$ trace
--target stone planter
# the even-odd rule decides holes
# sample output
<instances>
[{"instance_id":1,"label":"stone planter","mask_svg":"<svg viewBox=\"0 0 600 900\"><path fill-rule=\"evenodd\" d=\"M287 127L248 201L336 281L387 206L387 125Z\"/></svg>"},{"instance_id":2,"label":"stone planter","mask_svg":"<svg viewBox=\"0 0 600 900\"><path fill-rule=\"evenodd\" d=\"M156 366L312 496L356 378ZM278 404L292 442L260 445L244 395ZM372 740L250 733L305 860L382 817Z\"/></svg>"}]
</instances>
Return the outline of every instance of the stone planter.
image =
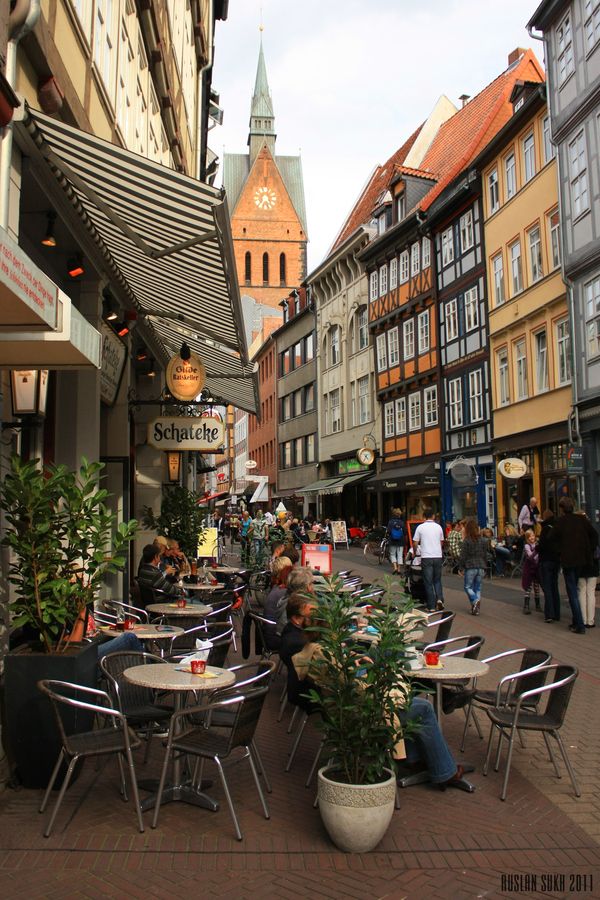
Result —
<instances>
[{"instance_id":1,"label":"stone planter","mask_svg":"<svg viewBox=\"0 0 600 900\"><path fill-rule=\"evenodd\" d=\"M396 792L396 779L394 773L386 769L386 780L378 784L370 785L351 785L333 780L327 776L332 771L328 766L318 770L318 804L323 822L329 835L338 848L347 852L367 852L375 848L386 832L394 811Z\"/></svg>"}]
</instances>

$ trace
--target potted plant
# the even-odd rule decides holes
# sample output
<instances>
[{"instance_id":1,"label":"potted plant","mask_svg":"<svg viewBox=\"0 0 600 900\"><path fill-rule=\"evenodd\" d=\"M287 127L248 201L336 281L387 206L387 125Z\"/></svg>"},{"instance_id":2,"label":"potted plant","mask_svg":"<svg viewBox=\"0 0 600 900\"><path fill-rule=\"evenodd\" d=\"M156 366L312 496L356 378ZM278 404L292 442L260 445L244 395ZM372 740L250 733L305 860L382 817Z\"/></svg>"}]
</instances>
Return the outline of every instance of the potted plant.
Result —
<instances>
[{"instance_id":1,"label":"potted plant","mask_svg":"<svg viewBox=\"0 0 600 900\"><path fill-rule=\"evenodd\" d=\"M369 646L356 640L356 615L349 607L347 593L341 591L342 583L338 577L326 579L324 589L320 590L315 618L319 653L314 658L311 672L320 689L311 691L311 698L321 709L320 725L324 742L324 756L330 762L318 772L318 801L322 819L331 838L340 849L353 852L365 852L374 848L385 834L393 813L396 793L394 758L403 755L403 739L414 726L401 724L398 712L412 700L412 689L406 676L409 669L407 652L410 648L413 618L401 614L410 610L412 604L388 578L382 597L368 601L371 606L369 621L377 633L377 641Z\"/></svg>"},{"instance_id":2,"label":"potted plant","mask_svg":"<svg viewBox=\"0 0 600 900\"><path fill-rule=\"evenodd\" d=\"M62 465L41 466L38 460L24 462L15 455L0 490L7 526L2 542L11 550L8 579L14 588L8 602L12 627L23 629L29 640L5 657L4 698L8 755L22 784L36 788L46 784L58 753L56 730L49 706L37 689L37 682L44 678L55 678L93 687L97 680L97 647L82 643L86 609L91 607L106 574L118 571L124 567L126 546L134 534L137 524L134 519L116 526L116 517L105 505L108 494L99 484L103 464L83 459L78 473Z\"/></svg>"},{"instance_id":3,"label":"potted plant","mask_svg":"<svg viewBox=\"0 0 600 900\"><path fill-rule=\"evenodd\" d=\"M208 511L199 505L202 500L202 495L179 485L164 487L162 497L160 513L156 515L151 507L144 507L142 521L143 527L178 541L181 549L188 559L196 559L198 555L198 543L203 531L203 525Z\"/></svg>"}]
</instances>

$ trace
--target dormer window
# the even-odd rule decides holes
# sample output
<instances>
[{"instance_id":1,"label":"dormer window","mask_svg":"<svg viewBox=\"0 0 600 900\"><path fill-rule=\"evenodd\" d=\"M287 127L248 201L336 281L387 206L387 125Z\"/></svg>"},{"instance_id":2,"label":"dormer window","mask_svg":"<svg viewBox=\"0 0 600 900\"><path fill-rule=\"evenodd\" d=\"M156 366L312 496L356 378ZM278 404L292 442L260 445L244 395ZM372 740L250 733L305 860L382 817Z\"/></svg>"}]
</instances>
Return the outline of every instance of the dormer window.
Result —
<instances>
[{"instance_id":1,"label":"dormer window","mask_svg":"<svg viewBox=\"0 0 600 900\"><path fill-rule=\"evenodd\" d=\"M406 214L406 199L404 193L397 197L396 205L397 211L397 221L399 222L405 218Z\"/></svg>"},{"instance_id":2,"label":"dormer window","mask_svg":"<svg viewBox=\"0 0 600 900\"><path fill-rule=\"evenodd\" d=\"M386 217L385 212L377 218L377 227L378 235L383 235L386 230Z\"/></svg>"}]
</instances>

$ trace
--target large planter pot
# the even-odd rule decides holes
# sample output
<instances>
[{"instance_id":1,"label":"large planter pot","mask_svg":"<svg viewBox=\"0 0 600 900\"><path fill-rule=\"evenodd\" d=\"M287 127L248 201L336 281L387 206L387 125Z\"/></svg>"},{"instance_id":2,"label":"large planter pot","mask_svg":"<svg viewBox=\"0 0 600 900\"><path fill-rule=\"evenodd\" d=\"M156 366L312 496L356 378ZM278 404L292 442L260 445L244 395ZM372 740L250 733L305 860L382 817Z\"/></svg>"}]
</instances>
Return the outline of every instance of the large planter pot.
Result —
<instances>
[{"instance_id":1,"label":"large planter pot","mask_svg":"<svg viewBox=\"0 0 600 900\"><path fill-rule=\"evenodd\" d=\"M318 804L322 819L329 835L338 848L347 852L367 852L375 848L386 832L394 811L396 792L396 777L390 770L385 770L387 777L385 781L372 785L353 785L336 781L329 777L333 772L330 767L324 767L318 771Z\"/></svg>"},{"instance_id":2,"label":"large planter pot","mask_svg":"<svg viewBox=\"0 0 600 900\"><path fill-rule=\"evenodd\" d=\"M74 683L88 687L96 687L98 677L96 644L85 643L71 646L62 654L47 654L33 651L30 646L22 646L6 655L4 662L3 709L3 742L9 762L19 782L26 788L46 788L61 747L61 741L54 713L48 698L41 693L37 685L40 679L53 679ZM68 734L91 729L93 725L93 714L83 710L66 709L65 721Z\"/></svg>"}]
</instances>

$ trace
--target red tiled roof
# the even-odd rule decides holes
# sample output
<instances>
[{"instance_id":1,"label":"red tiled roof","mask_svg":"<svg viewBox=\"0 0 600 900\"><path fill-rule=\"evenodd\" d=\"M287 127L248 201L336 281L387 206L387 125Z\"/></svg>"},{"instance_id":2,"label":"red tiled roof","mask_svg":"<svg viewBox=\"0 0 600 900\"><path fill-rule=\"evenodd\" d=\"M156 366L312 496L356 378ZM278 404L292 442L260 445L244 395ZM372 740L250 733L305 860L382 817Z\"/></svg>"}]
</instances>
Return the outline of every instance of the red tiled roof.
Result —
<instances>
[{"instance_id":1,"label":"red tiled roof","mask_svg":"<svg viewBox=\"0 0 600 900\"><path fill-rule=\"evenodd\" d=\"M394 174L395 167L402 164L408 154L420 132L422 126L421 124L402 146L382 165L377 167L355 205L343 225L329 252L333 252L340 245L360 226L368 222L370 218L378 197L387 189Z\"/></svg>"},{"instance_id":2,"label":"red tiled roof","mask_svg":"<svg viewBox=\"0 0 600 900\"><path fill-rule=\"evenodd\" d=\"M412 168L402 165L397 165L393 168L395 169L395 174L401 174L428 179L435 178L431 171L419 169Z\"/></svg>"},{"instance_id":3,"label":"red tiled roof","mask_svg":"<svg viewBox=\"0 0 600 900\"><path fill-rule=\"evenodd\" d=\"M435 173L437 183L417 206L422 210L427 210L444 189L492 139L511 117L513 112L510 96L516 81L544 82L545 78L543 70L532 50L527 50L516 65L507 69L440 127L422 162L422 167Z\"/></svg>"}]
</instances>

